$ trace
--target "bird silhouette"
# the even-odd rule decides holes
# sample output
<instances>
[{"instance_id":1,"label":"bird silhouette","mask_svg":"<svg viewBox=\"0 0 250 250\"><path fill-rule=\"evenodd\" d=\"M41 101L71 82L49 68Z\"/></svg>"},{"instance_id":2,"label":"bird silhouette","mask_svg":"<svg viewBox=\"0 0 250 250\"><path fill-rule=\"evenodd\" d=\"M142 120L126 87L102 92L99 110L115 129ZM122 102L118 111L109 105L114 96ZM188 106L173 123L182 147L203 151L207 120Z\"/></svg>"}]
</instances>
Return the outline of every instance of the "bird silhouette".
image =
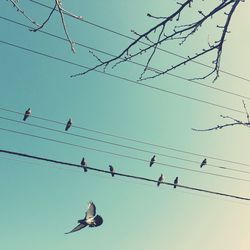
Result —
<instances>
[{"instance_id":1,"label":"bird silhouette","mask_svg":"<svg viewBox=\"0 0 250 250\"><path fill-rule=\"evenodd\" d=\"M112 177L114 177L115 173L114 167L111 165L109 165L109 169L111 173Z\"/></svg>"},{"instance_id":2,"label":"bird silhouette","mask_svg":"<svg viewBox=\"0 0 250 250\"><path fill-rule=\"evenodd\" d=\"M207 164L207 159L206 158L201 162L200 167L201 168Z\"/></svg>"},{"instance_id":3,"label":"bird silhouette","mask_svg":"<svg viewBox=\"0 0 250 250\"><path fill-rule=\"evenodd\" d=\"M84 172L87 172L87 165L83 156L81 163L82 168L83 166Z\"/></svg>"},{"instance_id":4,"label":"bird silhouette","mask_svg":"<svg viewBox=\"0 0 250 250\"><path fill-rule=\"evenodd\" d=\"M178 184L178 177L176 177L174 181L174 187L175 189Z\"/></svg>"},{"instance_id":5,"label":"bird silhouette","mask_svg":"<svg viewBox=\"0 0 250 250\"><path fill-rule=\"evenodd\" d=\"M156 158L155 154L151 159L149 165L150 167L154 164L155 160L155 156Z\"/></svg>"},{"instance_id":6,"label":"bird silhouette","mask_svg":"<svg viewBox=\"0 0 250 250\"><path fill-rule=\"evenodd\" d=\"M24 114L23 121L27 121L26 120L31 114L31 108L28 108L25 112Z\"/></svg>"},{"instance_id":7,"label":"bird silhouette","mask_svg":"<svg viewBox=\"0 0 250 250\"><path fill-rule=\"evenodd\" d=\"M96 208L93 202L91 200L88 204L88 206L87 210L85 214L85 218L81 220L78 220L78 224L79 223L75 228L70 231L64 234L67 234L78 231L86 227L87 226L91 227L95 227L100 226L103 222L103 220L101 216L100 215L96 215Z\"/></svg>"},{"instance_id":8,"label":"bird silhouette","mask_svg":"<svg viewBox=\"0 0 250 250\"><path fill-rule=\"evenodd\" d=\"M157 185L159 188L160 183L164 181L164 178L163 174L161 174L158 180Z\"/></svg>"},{"instance_id":9,"label":"bird silhouette","mask_svg":"<svg viewBox=\"0 0 250 250\"><path fill-rule=\"evenodd\" d=\"M67 123L65 129L66 132L72 125L72 119L70 118Z\"/></svg>"}]
</instances>

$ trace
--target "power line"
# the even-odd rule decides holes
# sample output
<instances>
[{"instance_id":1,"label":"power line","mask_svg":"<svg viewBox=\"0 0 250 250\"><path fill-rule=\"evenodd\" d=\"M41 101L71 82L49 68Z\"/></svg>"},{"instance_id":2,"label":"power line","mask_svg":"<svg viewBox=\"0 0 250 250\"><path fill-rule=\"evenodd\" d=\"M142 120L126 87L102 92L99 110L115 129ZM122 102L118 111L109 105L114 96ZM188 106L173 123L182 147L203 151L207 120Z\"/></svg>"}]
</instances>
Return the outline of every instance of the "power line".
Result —
<instances>
[{"instance_id":1,"label":"power line","mask_svg":"<svg viewBox=\"0 0 250 250\"><path fill-rule=\"evenodd\" d=\"M184 77L176 75L171 73L167 73L167 75L186 81L190 83L193 83L197 85L211 89L224 93L238 97L244 98L250 100L250 97L239 94L208 85L204 84L194 80L188 79ZM93 47L88 46L82 43L76 42L73 43L81 47L91 50L113 57L115 57L115 55L99 49L97 49ZM0 15L0 19L4 20L23 27L27 28L32 29L32 27L21 23L11 19L1 16ZM37 31L46 35L50 36L68 43L68 40L60 36L41 30L39 30ZM128 62L136 65L142 67L146 67L143 64L130 60L126 62ZM153 70L155 72L162 72L161 70L153 67L148 67L149 70Z\"/></svg>"},{"instance_id":2,"label":"power line","mask_svg":"<svg viewBox=\"0 0 250 250\"><path fill-rule=\"evenodd\" d=\"M28 126L39 128L63 134L85 139L89 140L103 143L128 149L134 150L140 152L148 153L169 158L180 160L197 164L197 166L201 164L200 163L199 161L190 160L185 158L177 157L171 155L167 155L165 154L143 149L136 147L125 145L119 143L115 143L110 141L98 139L89 136L85 136L69 132L62 131L57 129L54 129L39 125L25 122L4 117L0 116L0 120L1 119L21 124ZM250 172L248 171L242 170L221 166L210 164L205 165L208 166L220 169L233 171L236 172L250 174Z\"/></svg>"},{"instance_id":3,"label":"power line","mask_svg":"<svg viewBox=\"0 0 250 250\"><path fill-rule=\"evenodd\" d=\"M207 155L205 154L201 154L188 151L182 150L175 148L161 145L148 142L131 138L114 134L109 133L84 127L77 126L73 124L72 127L82 130L92 132L103 135L108 136L119 139L126 140L131 142L135 142L143 145L152 146L158 148L164 149L176 152L187 154L194 156L203 157L211 159L228 163L240 165L250 167L250 164L234 161L216 157ZM65 126L65 122L56 121L51 119L45 118L38 116L32 115L32 118L56 124ZM0 110L20 115L24 116L23 115L23 113L13 110L4 108L0 106Z\"/></svg>"},{"instance_id":4,"label":"power line","mask_svg":"<svg viewBox=\"0 0 250 250\"><path fill-rule=\"evenodd\" d=\"M69 171L79 174L80 172L80 168L79 170L75 169L69 169L66 165L66 167L58 167L51 165L40 164L14 158L2 157L0 157L0 159L4 159L4 160L20 162L28 164L31 166L39 166L49 168L51 169L51 167L54 169L58 170L62 170ZM237 201L230 200L223 198L212 196L201 193L192 193L187 191L179 190L174 190L174 192L191 195L194 196L203 198L219 200L221 201L239 204L243 205L247 205L248 204L244 203ZM131 183L129 184L139 185L150 188L156 188L150 184L138 182L130 180L125 180L121 178L117 178L117 177L112 179L113 181L117 181L125 183ZM103 176L98 174L94 174L88 173L88 176L93 176L99 178L105 178L106 180L110 180L110 177L106 176Z\"/></svg>"},{"instance_id":5,"label":"power line","mask_svg":"<svg viewBox=\"0 0 250 250\"><path fill-rule=\"evenodd\" d=\"M17 152L4 150L0 150L0 153L2 153L14 155L21 157L31 158L37 160L44 161L67 166L74 167L82 168L82 166L77 164L70 163L68 162L51 159L43 157L40 157L32 155ZM221 196L238 199L241 200L250 201L250 198L224 193L194 187L183 185L179 185L178 183L178 188L181 188L200 192L212 194L216 195ZM115 175L133 179L156 183L158 182L158 180L150 179L145 177L132 175L125 174L116 172ZM87 169L98 172L108 174L110 174L110 171L108 171L100 169L87 166ZM166 185L170 186L174 186L174 184L169 182L162 182L160 183Z\"/></svg>"},{"instance_id":6,"label":"power line","mask_svg":"<svg viewBox=\"0 0 250 250\"><path fill-rule=\"evenodd\" d=\"M135 81L121 76L115 75L102 71L98 70L94 70L94 71L114 78L126 81L127 82L134 84L138 86L146 87L158 91L181 97L186 99L195 101L201 103L227 110L233 111L238 113L245 114L245 112L232 108L221 105L211 102L196 98L181 94L171 91L157 87L147 84L140 82ZM1 40L0 39L0 43L13 47L29 52L46 57L52 59L59 61L76 66L87 69L91 69L89 67L64 59L57 57L41 52L18 45Z\"/></svg>"},{"instance_id":7,"label":"power line","mask_svg":"<svg viewBox=\"0 0 250 250\"><path fill-rule=\"evenodd\" d=\"M141 158L113 152L94 148L72 143L59 140L41 136L36 135L24 132L17 131L0 127L0 130L17 134L31 137L61 144L76 147L85 149L97 152L99 152L116 156L125 158L139 161L148 163L148 160L143 159ZM212 173L210 172L205 172L188 168L166 163L155 162L155 164L162 165L160 166L165 166L177 169L203 174L219 177L225 178L233 180L248 182L250 182L250 180L226 175Z\"/></svg>"},{"instance_id":8,"label":"power line","mask_svg":"<svg viewBox=\"0 0 250 250\"><path fill-rule=\"evenodd\" d=\"M77 19L78 21L82 21L82 22L109 32L125 38L135 41L136 39L127 35L123 34L119 32L92 22L82 19ZM250 82L250 79L232 73L224 70L222 70L220 68L219 72L220 72L245 81ZM159 48L157 46L157 50L173 55L182 59L187 59L187 57L181 55L170 51L165 49ZM207 68L213 69L213 67L204 63L199 62L199 61L192 60L190 61L194 63L203 66ZM30 0L30 2L34 3L43 7L45 7L49 9L53 9L53 8L45 4L38 2L34 0ZM138 42L145 45L149 45L148 43L141 41ZM64 14L70 17L72 17L66 13ZM57 10L56 10L57 12L59 11Z\"/></svg>"}]
</instances>

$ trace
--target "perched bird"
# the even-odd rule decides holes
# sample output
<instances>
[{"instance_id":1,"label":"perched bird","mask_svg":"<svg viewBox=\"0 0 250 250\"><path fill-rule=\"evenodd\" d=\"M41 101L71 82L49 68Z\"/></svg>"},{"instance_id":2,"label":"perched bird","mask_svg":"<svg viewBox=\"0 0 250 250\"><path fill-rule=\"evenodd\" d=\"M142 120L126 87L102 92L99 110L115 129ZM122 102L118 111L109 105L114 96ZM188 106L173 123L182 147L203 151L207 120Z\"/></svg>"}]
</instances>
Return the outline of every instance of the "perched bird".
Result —
<instances>
[{"instance_id":1,"label":"perched bird","mask_svg":"<svg viewBox=\"0 0 250 250\"><path fill-rule=\"evenodd\" d=\"M78 220L79 225L78 225L73 229L70 231L65 234L67 234L78 231L82 229L87 226L91 227L95 227L100 226L103 222L102 216L96 215L96 208L93 202L90 201L88 204L88 206L87 210L85 214L85 218L81 220Z\"/></svg>"},{"instance_id":2,"label":"perched bird","mask_svg":"<svg viewBox=\"0 0 250 250\"><path fill-rule=\"evenodd\" d=\"M84 172L87 172L87 165L83 156L81 163L82 168L83 166Z\"/></svg>"},{"instance_id":3,"label":"perched bird","mask_svg":"<svg viewBox=\"0 0 250 250\"><path fill-rule=\"evenodd\" d=\"M160 183L164 181L164 178L163 174L161 174L158 180L157 185L159 188Z\"/></svg>"},{"instance_id":4,"label":"perched bird","mask_svg":"<svg viewBox=\"0 0 250 250\"><path fill-rule=\"evenodd\" d=\"M206 158L201 162L200 167L201 168L205 165L207 164L207 159Z\"/></svg>"},{"instance_id":5,"label":"perched bird","mask_svg":"<svg viewBox=\"0 0 250 250\"><path fill-rule=\"evenodd\" d=\"M24 114L23 121L27 121L26 120L31 114L31 108L28 108L25 112Z\"/></svg>"},{"instance_id":6,"label":"perched bird","mask_svg":"<svg viewBox=\"0 0 250 250\"><path fill-rule=\"evenodd\" d=\"M176 177L174 181L174 187L175 189L178 184L178 177Z\"/></svg>"},{"instance_id":7,"label":"perched bird","mask_svg":"<svg viewBox=\"0 0 250 250\"><path fill-rule=\"evenodd\" d=\"M72 125L72 119L70 118L67 123L65 129L66 132Z\"/></svg>"},{"instance_id":8,"label":"perched bird","mask_svg":"<svg viewBox=\"0 0 250 250\"><path fill-rule=\"evenodd\" d=\"M154 164L155 160L155 156L156 158L155 154L151 159L149 165L150 167Z\"/></svg>"},{"instance_id":9,"label":"perched bird","mask_svg":"<svg viewBox=\"0 0 250 250\"><path fill-rule=\"evenodd\" d=\"M109 165L109 167L112 177L114 177L115 173L114 167L111 165Z\"/></svg>"}]
</instances>

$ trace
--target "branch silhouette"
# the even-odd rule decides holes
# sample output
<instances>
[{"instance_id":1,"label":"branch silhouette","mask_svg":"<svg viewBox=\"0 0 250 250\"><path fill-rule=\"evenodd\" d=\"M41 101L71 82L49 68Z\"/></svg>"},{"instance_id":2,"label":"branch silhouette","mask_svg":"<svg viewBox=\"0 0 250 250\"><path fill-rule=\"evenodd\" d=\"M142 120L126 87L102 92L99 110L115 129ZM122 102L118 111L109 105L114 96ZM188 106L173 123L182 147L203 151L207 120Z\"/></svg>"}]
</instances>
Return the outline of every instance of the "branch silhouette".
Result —
<instances>
[{"instance_id":1,"label":"branch silhouette","mask_svg":"<svg viewBox=\"0 0 250 250\"><path fill-rule=\"evenodd\" d=\"M35 28L33 28L29 30L35 32L42 29L49 21L52 15L56 10L59 12L61 20L62 25L68 42L69 42L72 52L75 53L74 43L71 38L68 32L66 24L64 17L64 14L66 14L76 19L78 19L80 20L84 18L82 16L78 16L66 10L62 7L62 0L55 0L55 2L54 6L48 16L42 24L39 24L37 21L30 17L30 15L26 14L25 10L20 7L19 4L19 0L6 0L9 1L11 4L12 2L13 7L19 12L34 25L37 27Z\"/></svg>"},{"instance_id":2,"label":"branch silhouette","mask_svg":"<svg viewBox=\"0 0 250 250\"><path fill-rule=\"evenodd\" d=\"M229 32L228 29L232 16L240 2L244 0L224 0L209 12L205 13L204 11L198 10L198 16L195 22L190 23L186 23L178 25L184 11L188 8L192 11L192 6L193 0L187 0L183 3L177 2L178 9L168 16L164 17L158 17L148 13L147 17L161 21L144 33L140 34L133 30L130 31L138 37L126 47L122 52L112 59L104 60L95 55L91 52L98 62L95 66L85 71L71 76L72 77L80 76L97 69L102 68L104 72L108 66L112 64L111 68L114 68L120 64L145 54L147 55L145 66L140 75L139 81L155 78L159 76L167 73L187 64L188 63L207 54L214 52L216 53L215 59L212 62L213 66L210 72L203 76L190 79L193 80L202 80L214 75L213 83L219 76L221 57L226 36ZM208 23L211 18L215 15L222 12L224 11L225 21L223 25L217 25L216 29L220 31L220 35L218 40L212 43L208 42L208 46L200 51L194 52L193 55L186 57L180 62L161 71L154 71L150 66L150 64L155 55L157 48L170 41L177 41L180 46L186 43L189 38L197 33L204 23ZM139 46L140 42L146 43L145 47L141 48ZM174 25L174 29L170 27L173 22L177 22L178 24ZM152 73L148 76L144 75L150 71ZM229 8L228 14L225 12Z\"/></svg>"},{"instance_id":3,"label":"branch silhouette","mask_svg":"<svg viewBox=\"0 0 250 250\"><path fill-rule=\"evenodd\" d=\"M247 120L246 122L236 119L230 116L228 116L220 115L220 117L224 119L228 119L231 120L231 123L227 123L220 125L219 125L209 128L202 129L192 128L192 130L200 132L204 132L209 131L222 129L226 127L235 126L245 126L249 128L250 128L250 125L249 114L245 103L244 100L242 100L244 109L246 114Z\"/></svg>"}]
</instances>

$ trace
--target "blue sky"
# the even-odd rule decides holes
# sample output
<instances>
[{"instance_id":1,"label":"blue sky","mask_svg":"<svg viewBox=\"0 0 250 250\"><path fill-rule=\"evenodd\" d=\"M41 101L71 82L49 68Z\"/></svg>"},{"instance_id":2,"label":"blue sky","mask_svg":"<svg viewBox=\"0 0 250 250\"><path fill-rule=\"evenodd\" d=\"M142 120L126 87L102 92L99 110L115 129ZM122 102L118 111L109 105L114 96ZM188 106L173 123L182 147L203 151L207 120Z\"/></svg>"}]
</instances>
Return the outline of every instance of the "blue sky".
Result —
<instances>
[{"instance_id":1,"label":"blue sky","mask_svg":"<svg viewBox=\"0 0 250 250\"><path fill-rule=\"evenodd\" d=\"M46 249L60 250L86 248L96 249L139 249L210 250L218 249L233 250L237 249L244 250L249 248L249 203L191 191L163 185L158 188L154 184L101 174L90 171L86 173L79 169L0 154L0 179L1 212L0 219L1 249L21 250ZM219 115L227 115L246 121L246 115L138 85L93 71L82 77L70 78L70 75L81 72L81 68L9 46L1 42L0 47L1 80L0 107L23 113L30 106L33 115L66 123L69 118L73 118L73 125L144 141L184 151L250 164L248 151L250 135L248 128L232 127L217 131L199 133L190 128L206 128L225 122ZM1 128L14 130L82 146L82 148L48 141L0 130L0 148L79 164L83 155L89 166L107 170L110 163L119 172L156 179L163 173L167 181L172 182L177 175L181 184L200 188L249 197L249 182L192 172L155 164L151 169L145 162L84 149L88 147L150 160L152 153L141 152L25 125L1 119ZM132 28L141 34L157 22L146 17L147 12L162 16L169 14L177 6L162 0L152 1L76 1L63 1L65 9L82 16L87 21L133 37ZM0 40L90 67L98 62L84 47L76 45L76 54L72 53L67 43L39 32L35 33L0 18ZM221 68L226 71L250 79L249 66L249 2L242 2L233 17L221 61ZM241 98L188 82L168 75L153 80L145 81L146 84L191 97L214 103L244 112ZM129 44L129 40L86 23L65 17L69 35L75 41L116 55ZM72 127L69 132L157 153L156 160L161 163L170 164L200 171L199 164L166 157L162 154L198 162L203 161L202 157L123 140ZM83 218L87 204L91 200L96 204L98 213L104 218L103 226L96 228L88 228L70 235L63 234L75 226L78 219ZM249 82L222 73L215 83L205 79L202 83L248 97L250 87ZM217 36L212 24L205 27L198 36L181 48L175 44L163 45L164 49L187 56L196 47ZM249 174L214 168L209 164L239 170L249 171L249 166L214 160L208 157L208 165L201 171L250 180ZM32 2L19 0L20 4L32 18L41 23L47 16L49 10ZM114 69L108 68L107 72L134 80L138 79L141 71L140 67L127 63ZM28 21L13 8L9 1L3 1L0 16L29 25ZM54 14L43 30L64 37L63 29L58 15ZM158 51L151 65L160 68L177 61L176 57ZM203 67L191 64L173 73L183 77L197 76L205 72ZM31 118L26 122L48 127L52 129L64 131L64 126ZM0 117L21 121L21 115L0 110ZM207 5L201 0L193 9L203 7L210 8L218 1L213 0ZM195 15L191 8L182 18L192 20ZM213 22L222 22L224 16L220 16ZM245 102L250 110L249 100L245 98ZM200 60L208 64L208 57ZM51 5L51 1L45 0L45 4ZM146 62L140 57L137 62ZM105 59L104 55L97 55Z\"/></svg>"}]
</instances>

